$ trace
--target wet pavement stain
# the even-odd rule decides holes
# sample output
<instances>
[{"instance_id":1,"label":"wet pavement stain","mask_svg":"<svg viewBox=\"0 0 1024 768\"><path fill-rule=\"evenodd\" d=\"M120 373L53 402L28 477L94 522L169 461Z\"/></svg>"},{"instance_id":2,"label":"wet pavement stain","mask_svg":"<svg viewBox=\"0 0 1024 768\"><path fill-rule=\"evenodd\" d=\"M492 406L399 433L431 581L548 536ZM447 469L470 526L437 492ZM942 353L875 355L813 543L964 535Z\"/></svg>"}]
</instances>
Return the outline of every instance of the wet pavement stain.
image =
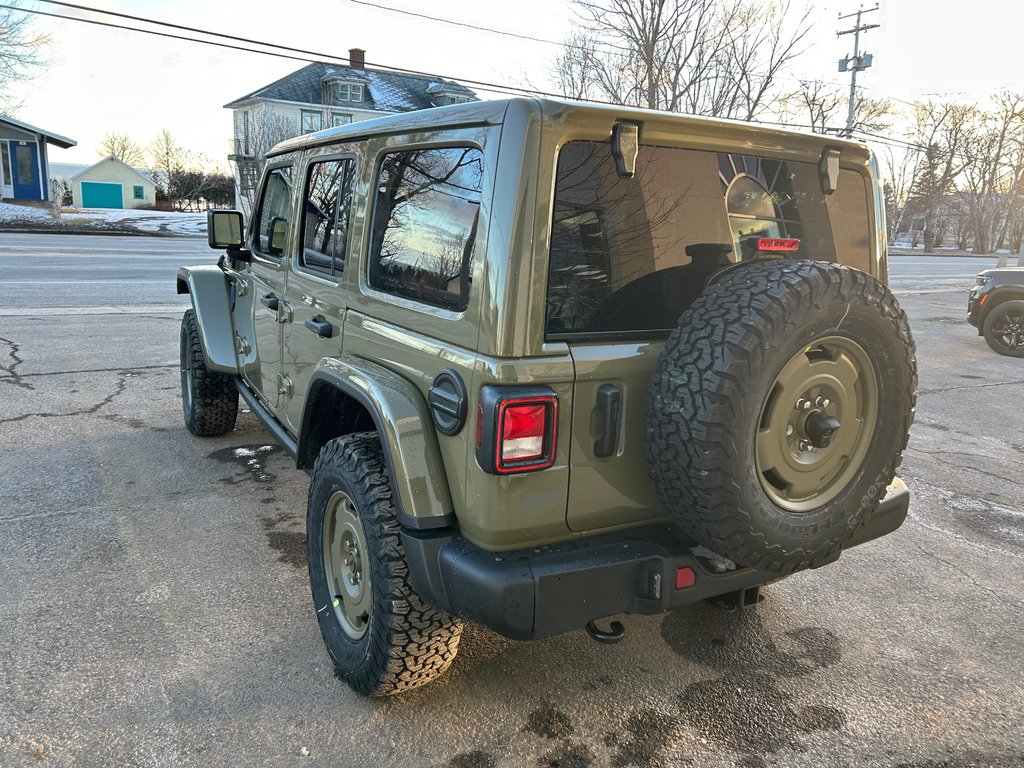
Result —
<instances>
[{"instance_id":1,"label":"wet pavement stain","mask_svg":"<svg viewBox=\"0 0 1024 768\"><path fill-rule=\"evenodd\" d=\"M759 673L728 675L720 679L699 681L688 686L679 699L684 722L710 739L741 753L772 753L786 748L801 749L799 735L821 730L837 730L846 724L845 714L833 707L817 706L801 709L793 705L790 696L782 691L770 676Z\"/></svg>"},{"instance_id":2,"label":"wet pavement stain","mask_svg":"<svg viewBox=\"0 0 1024 768\"><path fill-rule=\"evenodd\" d=\"M537 761L538 768L590 768L594 763L595 755L592 749L585 744L566 740L558 743Z\"/></svg>"},{"instance_id":3,"label":"wet pavement stain","mask_svg":"<svg viewBox=\"0 0 1024 768\"><path fill-rule=\"evenodd\" d=\"M667 765L664 753L680 722L678 718L659 712L651 708L645 708L631 714L624 727L624 734L615 732L607 734L604 740L605 745L616 750L611 762L613 768L662 768Z\"/></svg>"},{"instance_id":4,"label":"wet pavement stain","mask_svg":"<svg viewBox=\"0 0 1024 768\"><path fill-rule=\"evenodd\" d=\"M289 564L301 570L307 569L306 544L306 538L305 531L301 529L297 530L287 527L289 523L294 525L298 523L292 513L284 512L274 516L266 516L261 519L266 535L269 546L278 553L278 561Z\"/></svg>"},{"instance_id":5,"label":"wet pavement stain","mask_svg":"<svg viewBox=\"0 0 1024 768\"><path fill-rule=\"evenodd\" d=\"M233 476L221 478L220 482L230 485L234 485L250 480L261 483L273 480L277 476L265 469L270 458L280 452L280 447L273 445L262 445L258 446L242 446L219 449L210 453L207 457L224 464L233 466L237 469Z\"/></svg>"},{"instance_id":6,"label":"wet pavement stain","mask_svg":"<svg viewBox=\"0 0 1024 768\"><path fill-rule=\"evenodd\" d=\"M566 737L575 732L568 715L548 704L544 705L530 712L524 730L534 733L544 738L557 739Z\"/></svg>"},{"instance_id":7,"label":"wet pavement stain","mask_svg":"<svg viewBox=\"0 0 1024 768\"><path fill-rule=\"evenodd\" d=\"M762 760L747 765L756 766L764 763L762 756L786 749L802 750L800 736L814 732L839 730L847 724L846 713L834 707L818 704L800 706L779 685L781 680L821 673L841 661L841 645L836 634L820 627L805 627L775 635L768 630L761 615L753 612L722 613L699 605L692 610L672 613L662 623L662 636L676 653L696 663L722 673L721 678L691 683L679 697L682 721L694 731L747 757Z\"/></svg>"},{"instance_id":8,"label":"wet pavement stain","mask_svg":"<svg viewBox=\"0 0 1024 768\"><path fill-rule=\"evenodd\" d=\"M492 754L479 750L474 750L461 753L453 757L447 764L447 768L496 768L497 764L497 760Z\"/></svg>"}]
</instances>

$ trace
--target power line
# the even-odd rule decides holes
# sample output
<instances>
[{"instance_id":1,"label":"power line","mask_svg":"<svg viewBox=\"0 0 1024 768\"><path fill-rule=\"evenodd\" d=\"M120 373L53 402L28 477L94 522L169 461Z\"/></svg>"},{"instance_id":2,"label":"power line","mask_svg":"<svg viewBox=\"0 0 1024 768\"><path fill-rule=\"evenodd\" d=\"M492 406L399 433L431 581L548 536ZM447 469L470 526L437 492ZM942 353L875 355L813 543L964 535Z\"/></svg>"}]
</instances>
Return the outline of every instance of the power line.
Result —
<instances>
[{"instance_id":1,"label":"power line","mask_svg":"<svg viewBox=\"0 0 1024 768\"><path fill-rule=\"evenodd\" d=\"M272 51L258 50L212 40L202 39L97 20L1 4L0 8L37 15L180 40L309 63L330 63L343 62L348 66L352 62L346 57L285 46L270 42L238 37L208 30L165 22L153 19L67 3L56 0L38 0L43 2L72 7L94 13L112 15L152 25L169 27L209 36L242 41L268 48L290 51L306 55L291 55ZM563 94L531 88L502 84L385 65L372 62L364 63L379 70L436 79L444 79L470 84L491 92L546 96L557 98L570 98ZM612 104L610 102L593 99L576 99L603 104Z\"/></svg>"},{"instance_id":2,"label":"power line","mask_svg":"<svg viewBox=\"0 0 1024 768\"><path fill-rule=\"evenodd\" d=\"M539 43L565 48L583 50L588 50L587 46L576 45L549 39L463 22L443 17L430 15L409 10L397 8L367 0L349 0L355 4L367 6L393 13L425 19L446 24ZM634 52L629 48L601 41L595 41L594 46L599 46L628 53Z\"/></svg>"},{"instance_id":3,"label":"power line","mask_svg":"<svg viewBox=\"0 0 1024 768\"><path fill-rule=\"evenodd\" d=\"M255 50L251 48L215 40L209 40L110 22L0 4L0 8L47 17L54 18L188 42L196 43L267 56L308 63L318 63L322 61L352 63L345 57L183 25L57 0L37 0L55 5L193 33L277 50ZM496 93L515 93L569 99L565 94L437 74L367 62L369 66L382 70L431 78L446 79L467 83ZM926 147L879 134L857 131L863 135L871 136L878 141L887 141L922 150ZM749 122L793 128L814 129L815 125L778 121L752 120ZM626 106L605 100L583 98L574 100L613 106ZM376 5L363 0L351 0L366 5Z\"/></svg>"}]
</instances>

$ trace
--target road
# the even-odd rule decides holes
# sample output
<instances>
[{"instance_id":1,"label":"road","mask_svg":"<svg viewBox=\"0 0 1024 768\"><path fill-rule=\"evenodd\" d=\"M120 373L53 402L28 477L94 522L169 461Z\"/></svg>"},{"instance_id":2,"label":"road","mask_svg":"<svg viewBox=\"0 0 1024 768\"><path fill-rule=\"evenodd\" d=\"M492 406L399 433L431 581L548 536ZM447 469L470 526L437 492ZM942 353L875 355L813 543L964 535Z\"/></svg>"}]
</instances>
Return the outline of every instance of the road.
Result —
<instances>
[{"instance_id":1,"label":"road","mask_svg":"<svg viewBox=\"0 0 1024 768\"><path fill-rule=\"evenodd\" d=\"M178 323L185 301L174 294L173 272L179 261L214 261L204 242L187 240L0 235L0 715L0 766L337 765L509 768L516 766L902 766L911 767L1024 766L1024 636L1024 463L1024 367L994 354L963 320L966 289L986 260L895 257L892 280L911 319L919 350L920 384L917 417L902 472L914 492L910 520L895 534L847 553L836 564L773 584L759 610L726 615L703 605L664 616L625 617L626 639L617 646L600 646L580 631L532 643L515 643L470 625L452 671L436 685L394 700L361 700L333 676L311 613L304 558L304 501L308 481L276 448L261 452L256 466L237 449L270 446L270 438L248 413L231 435L207 440L194 439L182 428L177 367Z\"/></svg>"}]
</instances>

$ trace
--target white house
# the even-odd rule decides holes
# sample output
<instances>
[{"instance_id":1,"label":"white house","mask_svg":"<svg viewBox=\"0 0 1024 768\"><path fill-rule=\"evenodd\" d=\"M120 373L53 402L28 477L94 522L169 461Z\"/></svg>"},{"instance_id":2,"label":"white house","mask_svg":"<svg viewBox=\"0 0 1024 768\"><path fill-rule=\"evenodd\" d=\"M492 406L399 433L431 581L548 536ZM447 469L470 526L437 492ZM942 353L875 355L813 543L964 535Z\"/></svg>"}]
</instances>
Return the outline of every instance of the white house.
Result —
<instances>
[{"instance_id":1,"label":"white house","mask_svg":"<svg viewBox=\"0 0 1024 768\"><path fill-rule=\"evenodd\" d=\"M0 200L5 199L37 201L49 199L49 165L47 147L51 144L65 149L77 145L74 140L43 130L14 119L0 115Z\"/></svg>"},{"instance_id":2,"label":"white house","mask_svg":"<svg viewBox=\"0 0 1024 768\"><path fill-rule=\"evenodd\" d=\"M234 134L228 159L234 164L237 204L244 210L258 181L268 151L277 143L301 134L390 114L476 100L475 92L453 81L365 68L365 50L349 49L350 66L322 63L313 63L225 105L233 111Z\"/></svg>"},{"instance_id":3,"label":"white house","mask_svg":"<svg viewBox=\"0 0 1024 768\"><path fill-rule=\"evenodd\" d=\"M111 155L71 177L73 204L75 208L109 208L116 209L152 206L155 202L155 186L152 180L116 157Z\"/></svg>"}]
</instances>

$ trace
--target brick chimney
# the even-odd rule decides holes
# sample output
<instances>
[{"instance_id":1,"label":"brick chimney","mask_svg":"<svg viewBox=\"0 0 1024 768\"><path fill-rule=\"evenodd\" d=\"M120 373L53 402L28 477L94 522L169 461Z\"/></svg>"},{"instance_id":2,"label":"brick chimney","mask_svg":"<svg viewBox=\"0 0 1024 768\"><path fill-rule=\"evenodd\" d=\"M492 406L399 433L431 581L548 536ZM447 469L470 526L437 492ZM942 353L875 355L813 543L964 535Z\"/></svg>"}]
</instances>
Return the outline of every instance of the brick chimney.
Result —
<instances>
[{"instance_id":1,"label":"brick chimney","mask_svg":"<svg viewBox=\"0 0 1024 768\"><path fill-rule=\"evenodd\" d=\"M365 69L365 50L358 48L351 48L349 51L349 59L351 68L360 69L360 70Z\"/></svg>"}]
</instances>

